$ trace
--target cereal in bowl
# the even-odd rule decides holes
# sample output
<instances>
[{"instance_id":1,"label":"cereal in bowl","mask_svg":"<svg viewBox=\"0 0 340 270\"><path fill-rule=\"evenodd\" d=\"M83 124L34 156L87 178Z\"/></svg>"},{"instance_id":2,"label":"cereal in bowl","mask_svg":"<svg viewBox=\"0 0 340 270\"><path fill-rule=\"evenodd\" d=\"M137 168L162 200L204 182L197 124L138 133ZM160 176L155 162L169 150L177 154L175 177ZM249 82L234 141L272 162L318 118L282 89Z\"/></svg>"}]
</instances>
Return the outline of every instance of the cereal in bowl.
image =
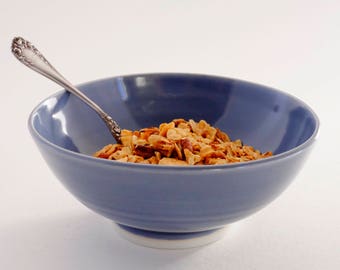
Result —
<instances>
[{"instance_id":1,"label":"cereal in bowl","mask_svg":"<svg viewBox=\"0 0 340 270\"><path fill-rule=\"evenodd\" d=\"M183 119L175 119L168 123L163 123L156 127L145 128L135 131L123 129L121 133L121 144L110 144L105 146L94 154L95 157L125 162L166 165L217 165L255 160L273 156L271 151L263 153L251 146L245 145L239 140L232 141L228 135L219 129L212 126L204 120L197 122L191 119L187 121Z\"/></svg>"}]
</instances>

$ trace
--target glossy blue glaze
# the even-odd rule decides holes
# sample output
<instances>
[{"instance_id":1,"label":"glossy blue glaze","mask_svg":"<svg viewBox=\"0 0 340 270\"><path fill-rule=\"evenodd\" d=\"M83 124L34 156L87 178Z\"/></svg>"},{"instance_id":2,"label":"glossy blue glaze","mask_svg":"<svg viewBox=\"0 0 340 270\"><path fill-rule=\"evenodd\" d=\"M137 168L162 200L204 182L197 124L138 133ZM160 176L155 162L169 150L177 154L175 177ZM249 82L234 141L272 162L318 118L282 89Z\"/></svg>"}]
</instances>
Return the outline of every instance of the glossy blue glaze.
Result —
<instances>
[{"instance_id":1,"label":"glossy blue glaze","mask_svg":"<svg viewBox=\"0 0 340 270\"><path fill-rule=\"evenodd\" d=\"M80 89L101 106L125 128L132 129L156 125L177 118L193 119L197 120L204 119L228 133L234 139L241 138L245 144L249 144L263 151L273 151L276 156L258 161L226 165L173 167L124 163L94 158L90 155L113 140L105 125L95 113L74 96L62 91L46 99L34 109L29 119L29 129L44 158L57 177L70 192L85 205L96 212L117 222L131 227L162 232L195 232L213 229L249 216L265 206L278 196L289 184L302 166L315 140L318 130L318 119L311 109L304 103L296 98L285 93L260 85L234 79L192 74L140 74L99 80L81 85Z\"/></svg>"}]
</instances>

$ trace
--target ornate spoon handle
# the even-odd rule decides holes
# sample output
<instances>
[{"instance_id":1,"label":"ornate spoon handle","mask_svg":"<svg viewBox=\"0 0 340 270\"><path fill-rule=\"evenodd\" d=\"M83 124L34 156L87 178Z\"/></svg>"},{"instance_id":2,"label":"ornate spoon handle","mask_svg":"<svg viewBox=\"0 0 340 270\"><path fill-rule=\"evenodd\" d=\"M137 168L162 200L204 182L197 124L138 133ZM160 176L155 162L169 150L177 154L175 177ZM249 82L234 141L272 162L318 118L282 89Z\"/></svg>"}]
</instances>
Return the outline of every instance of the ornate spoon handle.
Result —
<instances>
[{"instance_id":1,"label":"ornate spoon handle","mask_svg":"<svg viewBox=\"0 0 340 270\"><path fill-rule=\"evenodd\" d=\"M85 95L79 90L75 87L58 72L36 48L28 41L21 37L15 37L12 42L12 51L15 56L19 61L35 71L50 79L60 85L79 98L99 114L109 129L111 133L117 142L120 143L120 136L121 130L118 124L105 112L94 102Z\"/></svg>"}]
</instances>

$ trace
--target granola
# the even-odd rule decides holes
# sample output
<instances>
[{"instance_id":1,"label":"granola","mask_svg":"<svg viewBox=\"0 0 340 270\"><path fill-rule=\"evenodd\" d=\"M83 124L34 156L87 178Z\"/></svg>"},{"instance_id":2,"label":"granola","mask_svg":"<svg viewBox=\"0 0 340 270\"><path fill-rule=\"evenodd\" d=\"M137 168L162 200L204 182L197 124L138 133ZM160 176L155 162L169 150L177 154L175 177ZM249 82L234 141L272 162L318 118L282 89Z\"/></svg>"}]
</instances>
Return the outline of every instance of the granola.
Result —
<instances>
[{"instance_id":1,"label":"granola","mask_svg":"<svg viewBox=\"0 0 340 270\"><path fill-rule=\"evenodd\" d=\"M121 144L110 144L105 146L94 154L95 157L124 162L128 162L148 164L171 165L215 165L249 161L273 156L271 151L263 153L251 146L245 145L239 140L232 141L226 133L210 125L204 119L197 122L191 119L187 121L183 119L175 119L168 123L163 123L156 127L144 128L140 130L134 131L124 129L121 133Z\"/></svg>"}]
</instances>

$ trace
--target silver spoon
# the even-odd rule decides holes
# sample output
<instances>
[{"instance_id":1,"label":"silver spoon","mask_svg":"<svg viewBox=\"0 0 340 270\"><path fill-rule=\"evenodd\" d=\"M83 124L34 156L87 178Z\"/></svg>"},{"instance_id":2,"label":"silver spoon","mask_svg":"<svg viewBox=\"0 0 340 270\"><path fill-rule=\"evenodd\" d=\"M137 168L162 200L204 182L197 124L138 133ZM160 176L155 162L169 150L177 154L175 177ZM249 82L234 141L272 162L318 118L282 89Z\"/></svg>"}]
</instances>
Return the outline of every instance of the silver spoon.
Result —
<instances>
[{"instance_id":1,"label":"silver spoon","mask_svg":"<svg viewBox=\"0 0 340 270\"><path fill-rule=\"evenodd\" d=\"M95 111L100 116L107 126L112 135L119 144L121 141L120 139L121 129L117 123L101 108L93 101L85 95L61 75L46 59L30 42L21 37L15 37L12 42L12 52L19 61L35 71L50 79L60 85L67 90L79 98Z\"/></svg>"}]
</instances>

